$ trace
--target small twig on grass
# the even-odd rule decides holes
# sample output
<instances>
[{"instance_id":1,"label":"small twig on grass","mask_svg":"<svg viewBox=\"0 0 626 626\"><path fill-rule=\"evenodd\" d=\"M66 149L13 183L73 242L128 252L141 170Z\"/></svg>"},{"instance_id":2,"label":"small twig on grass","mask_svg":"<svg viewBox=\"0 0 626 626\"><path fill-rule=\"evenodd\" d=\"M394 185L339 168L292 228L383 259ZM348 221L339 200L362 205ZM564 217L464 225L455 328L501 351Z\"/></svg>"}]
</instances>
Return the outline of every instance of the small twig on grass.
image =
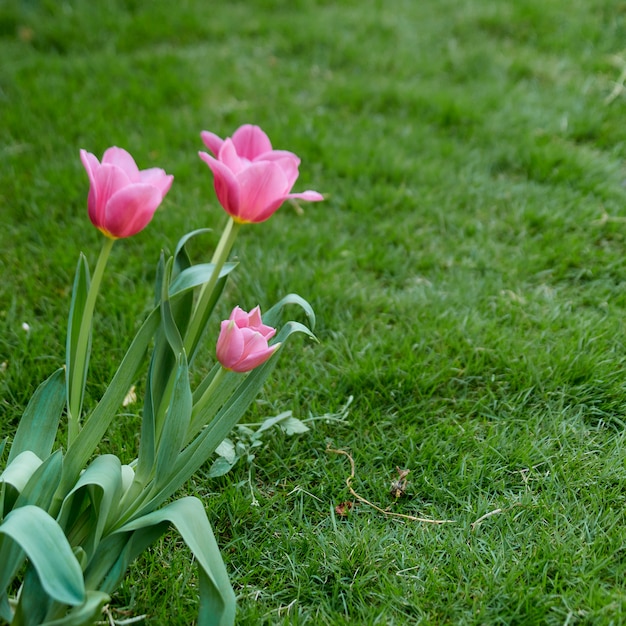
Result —
<instances>
[{"instance_id":1,"label":"small twig on grass","mask_svg":"<svg viewBox=\"0 0 626 626\"><path fill-rule=\"evenodd\" d=\"M483 515L472 523L470 526L472 531L485 520L492 516L499 514L503 512L503 509L498 508L498 509L493 510Z\"/></svg>"},{"instance_id":2,"label":"small twig on grass","mask_svg":"<svg viewBox=\"0 0 626 626\"><path fill-rule=\"evenodd\" d=\"M520 503L516 503L504 509L498 508L486 513L472 523L470 525L472 531L485 520L491 517L510 510L514 508L523 505Z\"/></svg>"},{"instance_id":3,"label":"small twig on grass","mask_svg":"<svg viewBox=\"0 0 626 626\"><path fill-rule=\"evenodd\" d=\"M106 621L98 621L94 624L110 626L123 626L137 623L145 620L147 616L146 614L127 618L126 619L118 620L113 617L113 611L122 614L129 614L129 612L118 609L112 608L107 603L102 610L106 617Z\"/></svg>"},{"instance_id":4,"label":"small twig on grass","mask_svg":"<svg viewBox=\"0 0 626 626\"><path fill-rule=\"evenodd\" d=\"M454 523L454 520L436 520L418 517L406 514L398 513L383 509L370 502L355 491L352 486L352 482L355 477L355 463L351 455L347 452L343 450L330 448L330 445L326 449L326 453L332 453L346 456L349 460L351 467L351 471L350 476L346 478L346 484L352 496L362 503L367 505L386 516L391 516L418 522L436 524Z\"/></svg>"}]
</instances>

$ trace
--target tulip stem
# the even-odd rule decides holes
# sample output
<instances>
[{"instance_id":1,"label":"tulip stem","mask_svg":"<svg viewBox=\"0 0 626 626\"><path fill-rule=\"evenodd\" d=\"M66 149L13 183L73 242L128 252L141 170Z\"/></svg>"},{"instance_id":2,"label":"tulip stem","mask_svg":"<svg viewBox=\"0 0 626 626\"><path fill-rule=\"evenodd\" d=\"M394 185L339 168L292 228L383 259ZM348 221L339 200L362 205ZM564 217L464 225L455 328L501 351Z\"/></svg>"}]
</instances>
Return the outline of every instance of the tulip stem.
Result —
<instances>
[{"instance_id":1,"label":"tulip stem","mask_svg":"<svg viewBox=\"0 0 626 626\"><path fill-rule=\"evenodd\" d=\"M224 367L220 367L199 400L195 403L192 409L191 418L186 437L186 441L190 441L205 425L202 413L210 401L215 392L220 386L225 376L229 372Z\"/></svg>"},{"instance_id":2,"label":"tulip stem","mask_svg":"<svg viewBox=\"0 0 626 626\"><path fill-rule=\"evenodd\" d=\"M213 269L209 279L202 287L185 338L184 347L190 362L193 358L194 353L210 314L211 300L222 269L229 255L240 228L241 224L231 218L223 232L212 259Z\"/></svg>"},{"instance_id":3,"label":"tulip stem","mask_svg":"<svg viewBox=\"0 0 626 626\"><path fill-rule=\"evenodd\" d=\"M109 237L105 237L90 283L81 320L78 338L76 346L76 352L72 357L73 363L72 372L67 374L71 376L68 398L68 448L77 436L80 430L80 416L84 392L85 372L88 366L90 347L90 335L95 304L106 265L115 240Z\"/></svg>"}]
</instances>

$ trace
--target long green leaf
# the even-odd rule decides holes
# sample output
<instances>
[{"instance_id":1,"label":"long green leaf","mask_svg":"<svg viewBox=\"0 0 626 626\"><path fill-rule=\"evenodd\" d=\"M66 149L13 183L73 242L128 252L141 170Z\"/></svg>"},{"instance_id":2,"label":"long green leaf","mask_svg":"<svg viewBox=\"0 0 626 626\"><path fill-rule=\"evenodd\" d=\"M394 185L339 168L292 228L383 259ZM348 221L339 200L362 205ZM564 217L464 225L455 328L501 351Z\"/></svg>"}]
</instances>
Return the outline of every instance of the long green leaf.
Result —
<instances>
[{"instance_id":1,"label":"long green leaf","mask_svg":"<svg viewBox=\"0 0 626 626\"><path fill-rule=\"evenodd\" d=\"M129 565L168 529L168 524L163 524L138 531L125 533L117 532L104 538L99 545L84 574L86 589L98 589L103 592L110 594L114 592L121 582Z\"/></svg>"},{"instance_id":2,"label":"long green leaf","mask_svg":"<svg viewBox=\"0 0 626 626\"><path fill-rule=\"evenodd\" d=\"M212 273L214 265L211 263L204 263L191 266L184 270L173 279L169 289L171 298L180 295L188 291L205 283L210 277ZM224 264L220 272L219 278L224 279L238 264L233 262L229 262Z\"/></svg>"},{"instance_id":3,"label":"long green leaf","mask_svg":"<svg viewBox=\"0 0 626 626\"><path fill-rule=\"evenodd\" d=\"M222 366L217 362L210 372L194 391L193 398L194 407L193 408L190 424L185 441L187 443L193 439L200 431L215 415L241 382L241 376L234 372L225 372L221 373L222 378L218 386L211 393L208 401L202 400L202 403L199 402L203 394L208 389L211 382L217 373L222 370Z\"/></svg>"},{"instance_id":4,"label":"long green leaf","mask_svg":"<svg viewBox=\"0 0 626 626\"><path fill-rule=\"evenodd\" d=\"M7 592L0 594L0 618L9 624L12 620L13 616L13 612L9 602Z\"/></svg>"},{"instance_id":5,"label":"long green leaf","mask_svg":"<svg viewBox=\"0 0 626 626\"><path fill-rule=\"evenodd\" d=\"M179 365L170 404L166 414L156 454L156 471L155 480L157 485L161 485L166 481L183 445L190 421L192 406L192 396L189 383L189 372L184 350L179 357Z\"/></svg>"},{"instance_id":6,"label":"long green leaf","mask_svg":"<svg viewBox=\"0 0 626 626\"><path fill-rule=\"evenodd\" d=\"M10 539L20 546L37 572L43 588L51 598L64 604L77 605L84 601L85 591L81 568L61 528L55 520L39 507L28 505L12 510L0 526L0 544ZM0 589L5 589L7 583L0 579ZM4 571L0 568L0 575L5 575Z\"/></svg>"},{"instance_id":7,"label":"long green leaf","mask_svg":"<svg viewBox=\"0 0 626 626\"><path fill-rule=\"evenodd\" d=\"M172 523L176 528L196 559L200 570L200 612L198 622L199 626L228 626L234 624L236 601L216 540L202 504L196 497L185 497L131 522L120 528L118 532L138 531L167 522Z\"/></svg>"},{"instance_id":8,"label":"long green leaf","mask_svg":"<svg viewBox=\"0 0 626 626\"><path fill-rule=\"evenodd\" d=\"M86 350L86 354L80 389L71 389L71 383L73 379L76 363L79 335L90 284L90 276L88 264L85 256L81 252L77 265L73 286L68 323L66 343L67 393L67 399L78 394L79 398L77 402L79 416L82 404L87 376L92 334L90 328Z\"/></svg>"},{"instance_id":9,"label":"long green leaf","mask_svg":"<svg viewBox=\"0 0 626 626\"><path fill-rule=\"evenodd\" d=\"M60 417L66 402L66 394L63 368L54 373L36 389L20 420L18 428L9 453L8 463L15 459L18 455L26 450L30 450L40 458L45 459L50 455L56 436Z\"/></svg>"},{"instance_id":10,"label":"long green leaf","mask_svg":"<svg viewBox=\"0 0 626 626\"><path fill-rule=\"evenodd\" d=\"M30 451L26 450L18 455L5 469L0 476L0 520L12 510L20 494L26 486L35 472L42 462L37 455Z\"/></svg>"},{"instance_id":11,"label":"long green leaf","mask_svg":"<svg viewBox=\"0 0 626 626\"><path fill-rule=\"evenodd\" d=\"M285 306L295 304L301 307L306 314L310 329L314 330L316 321L315 314L311 306L307 301L297 294L292 293L286 296L263 314L262 318L264 323L271 326L277 326L280 321L280 317Z\"/></svg>"},{"instance_id":12,"label":"long green leaf","mask_svg":"<svg viewBox=\"0 0 626 626\"><path fill-rule=\"evenodd\" d=\"M188 241L192 238L201 234L212 232L212 229L208 228L201 228L189 232L182 236L179 241L177 245L175 250L174 257L176 259L176 263L178 263L178 259L182 251L186 255L184 249Z\"/></svg>"},{"instance_id":13,"label":"long green leaf","mask_svg":"<svg viewBox=\"0 0 626 626\"><path fill-rule=\"evenodd\" d=\"M148 317L138 332L101 400L92 412L81 431L68 450L65 457L63 477L55 498L56 506L51 510L56 514L66 494L73 486L86 463L91 456L104 435L117 410L134 380L143 361L148 347L160 321L160 309L154 309Z\"/></svg>"},{"instance_id":14,"label":"long green leaf","mask_svg":"<svg viewBox=\"0 0 626 626\"><path fill-rule=\"evenodd\" d=\"M91 590L87 590L85 600L82 604L72 608L66 616L60 618L45 621L41 626L83 626L94 623L102 615L102 608L110 599L109 595L100 591Z\"/></svg>"},{"instance_id":15,"label":"long green leaf","mask_svg":"<svg viewBox=\"0 0 626 626\"><path fill-rule=\"evenodd\" d=\"M41 581L32 563L28 563L23 579L18 601L12 623L19 626L36 626L40 624L44 621L48 609L51 604L51 599L46 593Z\"/></svg>"},{"instance_id":16,"label":"long green leaf","mask_svg":"<svg viewBox=\"0 0 626 626\"><path fill-rule=\"evenodd\" d=\"M15 508L31 504L47 510L51 503L62 473L62 465L63 457L61 451L57 450L42 463L36 469L21 492L15 504Z\"/></svg>"},{"instance_id":17,"label":"long green leaf","mask_svg":"<svg viewBox=\"0 0 626 626\"><path fill-rule=\"evenodd\" d=\"M122 470L120 461L116 456L108 454L96 457L81 475L76 484L65 499L58 518L61 526L71 533L72 515L76 508L72 506L74 498L83 490L88 489L90 506L92 509L91 516L94 522L88 529L86 538L80 543L87 555L87 559L91 557L102 536L106 526L114 517L117 510L117 506L122 496Z\"/></svg>"}]
</instances>

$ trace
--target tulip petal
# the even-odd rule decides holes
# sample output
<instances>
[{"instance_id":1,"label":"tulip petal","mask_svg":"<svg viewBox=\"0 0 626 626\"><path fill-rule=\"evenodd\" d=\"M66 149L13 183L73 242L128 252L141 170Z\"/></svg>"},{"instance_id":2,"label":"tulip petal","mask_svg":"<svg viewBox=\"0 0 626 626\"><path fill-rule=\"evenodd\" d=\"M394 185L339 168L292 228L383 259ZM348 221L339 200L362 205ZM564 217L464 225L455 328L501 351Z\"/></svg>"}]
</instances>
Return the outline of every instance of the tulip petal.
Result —
<instances>
[{"instance_id":1,"label":"tulip petal","mask_svg":"<svg viewBox=\"0 0 626 626\"><path fill-rule=\"evenodd\" d=\"M211 132L207 131L201 131L201 138L204 143L208 149L212 152L214 156L217 156L222 145L224 140L215 134Z\"/></svg>"},{"instance_id":2,"label":"tulip petal","mask_svg":"<svg viewBox=\"0 0 626 626\"><path fill-rule=\"evenodd\" d=\"M287 191L291 190L299 175L298 167L299 169L300 159L295 155L286 151L272 151L256 159L257 161L266 160L275 162L281 167L287 179L288 183Z\"/></svg>"},{"instance_id":3,"label":"tulip petal","mask_svg":"<svg viewBox=\"0 0 626 626\"><path fill-rule=\"evenodd\" d=\"M143 184L139 183L127 186L114 194L106 204L106 218L103 227L110 235L119 238L132 236L142 230L151 220L162 199L161 191L152 185Z\"/></svg>"},{"instance_id":4,"label":"tulip petal","mask_svg":"<svg viewBox=\"0 0 626 626\"><path fill-rule=\"evenodd\" d=\"M253 162L236 177L239 185L239 209L238 216L242 221L253 222L258 222L268 218L281 204L288 191L288 181L283 171L279 165L271 161ZM272 207L273 211L268 214L267 207ZM259 218L260 214L264 217Z\"/></svg>"},{"instance_id":5,"label":"tulip petal","mask_svg":"<svg viewBox=\"0 0 626 626\"><path fill-rule=\"evenodd\" d=\"M150 184L160 190L162 197L166 195L172 185L173 179L173 175L167 175L163 169L159 168L148 168L150 169L143 170L139 172L139 180L141 183Z\"/></svg>"},{"instance_id":6,"label":"tulip petal","mask_svg":"<svg viewBox=\"0 0 626 626\"><path fill-rule=\"evenodd\" d=\"M234 175L226 165L204 152L200 152L199 156L210 168L214 176L214 185L217 197L220 203L229 214L235 217L238 215L239 207L239 187L236 179Z\"/></svg>"},{"instance_id":7,"label":"tulip petal","mask_svg":"<svg viewBox=\"0 0 626 626\"><path fill-rule=\"evenodd\" d=\"M299 199L312 202L323 201L324 199L323 195L318 192L309 190L302 192L298 193L288 194L287 198L294 199Z\"/></svg>"},{"instance_id":8,"label":"tulip petal","mask_svg":"<svg viewBox=\"0 0 626 626\"><path fill-rule=\"evenodd\" d=\"M80 153L80 157L87 174L90 182L93 186L95 179L95 173L100 165L100 164L96 156L88 152L81 148Z\"/></svg>"},{"instance_id":9,"label":"tulip petal","mask_svg":"<svg viewBox=\"0 0 626 626\"><path fill-rule=\"evenodd\" d=\"M107 163L118 167L125 172L131 182L139 182L139 170L132 156L124 149L116 147L111 147L106 150L103 156L102 161L103 164Z\"/></svg>"},{"instance_id":10,"label":"tulip petal","mask_svg":"<svg viewBox=\"0 0 626 626\"><path fill-rule=\"evenodd\" d=\"M262 323L260 307L257 305L247 315L248 326L259 332L264 337L266 341L273 337L276 332L275 329Z\"/></svg>"},{"instance_id":11,"label":"tulip petal","mask_svg":"<svg viewBox=\"0 0 626 626\"><path fill-rule=\"evenodd\" d=\"M88 200L88 208L89 216L92 222L96 227L106 229L106 222L107 216L106 209L109 199L117 192L130 184L128 177L124 171L114 165L106 164L101 164L94 172L94 179ZM93 197L91 191L94 191Z\"/></svg>"},{"instance_id":12,"label":"tulip petal","mask_svg":"<svg viewBox=\"0 0 626 626\"><path fill-rule=\"evenodd\" d=\"M248 319L249 325L253 327L257 327L261 325L262 322L261 319L260 305L256 305L248 314Z\"/></svg>"},{"instance_id":13,"label":"tulip petal","mask_svg":"<svg viewBox=\"0 0 626 626\"><path fill-rule=\"evenodd\" d=\"M249 355L242 359L236 366L237 370L233 367L234 371L245 372L252 370L268 360L277 348L277 345L275 345Z\"/></svg>"},{"instance_id":14,"label":"tulip petal","mask_svg":"<svg viewBox=\"0 0 626 626\"><path fill-rule=\"evenodd\" d=\"M249 315L238 306L236 306L231 313L229 317L229 321L234 321L239 328L245 327L249 325Z\"/></svg>"},{"instance_id":15,"label":"tulip petal","mask_svg":"<svg viewBox=\"0 0 626 626\"><path fill-rule=\"evenodd\" d=\"M241 331L233 321L226 320L221 323L220 333L216 345L216 355L218 360L222 366L228 369L232 369L241 358L244 352L244 338Z\"/></svg>"},{"instance_id":16,"label":"tulip petal","mask_svg":"<svg viewBox=\"0 0 626 626\"><path fill-rule=\"evenodd\" d=\"M272 146L268 136L260 127L254 125L246 124L237 129L233 135L232 140L235 146L238 155L247 159L252 160L261 154L272 150Z\"/></svg>"},{"instance_id":17,"label":"tulip petal","mask_svg":"<svg viewBox=\"0 0 626 626\"><path fill-rule=\"evenodd\" d=\"M237 151L234 144L230 138L227 138L223 143L217 158L218 160L229 168L233 174L237 175L242 170L249 166L250 161L238 155Z\"/></svg>"}]
</instances>

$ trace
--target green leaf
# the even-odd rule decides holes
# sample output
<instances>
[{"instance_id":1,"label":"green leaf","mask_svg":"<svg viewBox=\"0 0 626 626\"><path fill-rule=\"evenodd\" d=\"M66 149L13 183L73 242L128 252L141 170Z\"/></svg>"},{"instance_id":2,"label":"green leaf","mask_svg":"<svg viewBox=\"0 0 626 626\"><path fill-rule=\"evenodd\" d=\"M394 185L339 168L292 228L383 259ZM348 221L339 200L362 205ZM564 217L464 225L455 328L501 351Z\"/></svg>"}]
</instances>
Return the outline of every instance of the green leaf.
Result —
<instances>
[{"instance_id":1,"label":"green leaf","mask_svg":"<svg viewBox=\"0 0 626 626\"><path fill-rule=\"evenodd\" d=\"M174 255L175 260L178 265L178 260L181 252L186 255L184 248L188 241L192 238L198 235L208 233L213 231L209 228L201 228L189 232L184 235L181 238L178 243Z\"/></svg>"},{"instance_id":2,"label":"green leaf","mask_svg":"<svg viewBox=\"0 0 626 626\"><path fill-rule=\"evenodd\" d=\"M42 462L35 454L27 450L18 455L5 469L0 476L0 519L13 509L20 494L26 486Z\"/></svg>"},{"instance_id":3,"label":"green leaf","mask_svg":"<svg viewBox=\"0 0 626 626\"><path fill-rule=\"evenodd\" d=\"M196 389L193 394L193 406L190 425L185 442L191 441L200 431L214 416L232 394L238 385L241 384L242 379L240 374L230 371L225 371L219 363L216 363L209 373ZM221 378L215 390L214 388L208 398L202 398L203 394L207 391L211 383L219 371Z\"/></svg>"},{"instance_id":4,"label":"green leaf","mask_svg":"<svg viewBox=\"0 0 626 626\"><path fill-rule=\"evenodd\" d=\"M163 524L147 528L140 532L116 533L109 535L102 540L85 571L85 585L87 589L98 589L105 593L112 594L117 588L121 582L129 565L168 529L168 524Z\"/></svg>"},{"instance_id":5,"label":"green leaf","mask_svg":"<svg viewBox=\"0 0 626 626\"><path fill-rule=\"evenodd\" d=\"M291 416L278 424L284 430L287 435L300 434L309 431L309 427L300 420Z\"/></svg>"},{"instance_id":6,"label":"green leaf","mask_svg":"<svg viewBox=\"0 0 626 626\"><path fill-rule=\"evenodd\" d=\"M61 477L63 457L61 451L57 450L42 463L36 469L21 492L15 504L15 508L27 505L34 505L47 510L51 503L55 492Z\"/></svg>"},{"instance_id":7,"label":"green leaf","mask_svg":"<svg viewBox=\"0 0 626 626\"><path fill-rule=\"evenodd\" d=\"M169 504L161 509L147 514L124 525L118 532L139 531L167 522L173 524L193 554L199 567L201 579L200 592L200 608L198 626L226 626L234 624L236 600L216 540L202 504L196 497L186 497Z\"/></svg>"},{"instance_id":8,"label":"green leaf","mask_svg":"<svg viewBox=\"0 0 626 626\"><path fill-rule=\"evenodd\" d=\"M232 469L239 459L241 457L234 457L232 460L225 457L220 456L214 461L209 470L206 477L213 478L222 476L228 473Z\"/></svg>"},{"instance_id":9,"label":"green leaf","mask_svg":"<svg viewBox=\"0 0 626 626\"><path fill-rule=\"evenodd\" d=\"M305 424L296 418L293 417L291 411L287 411L273 417L264 420L254 435L257 435L277 425L288 435L307 432L309 429Z\"/></svg>"},{"instance_id":10,"label":"green leaf","mask_svg":"<svg viewBox=\"0 0 626 626\"><path fill-rule=\"evenodd\" d=\"M156 454L156 466L155 483L157 487L166 482L183 445L190 421L192 406L192 396L189 383L189 372L184 350L179 357L179 364L171 400L165 418Z\"/></svg>"},{"instance_id":11,"label":"green leaf","mask_svg":"<svg viewBox=\"0 0 626 626\"><path fill-rule=\"evenodd\" d=\"M28 563L24 574L12 623L21 626L35 626L41 624L45 619L46 614L51 604L51 600L44 590L42 583L32 563Z\"/></svg>"},{"instance_id":12,"label":"green leaf","mask_svg":"<svg viewBox=\"0 0 626 626\"><path fill-rule=\"evenodd\" d=\"M235 446L232 441L228 437L219 444L215 451L216 454L231 462L235 460L237 456Z\"/></svg>"},{"instance_id":13,"label":"green leaf","mask_svg":"<svg viewBox=\"0 0 626 626\"><path fill-rule=\"evenodd\" d=\"M84 602L70 610L68 614L61 618L45 621L41 626L83 626L93 623L102 616L102 608L110 599L109 595L100 591L88 590L86 593L86 597Z\"/></svg>"},{"instance_id":14,"label":"green leaf","mask_svg":"<svg viewBox=\"0 0 626 626\"><path fill-rule=\"evenodd\" d=\"M82 499L79 492L85 491L89 494L87 500L91 509L90 513L94 523L80 530L87 535L80 542L86 553L88 559L92 556L108 524L114 520L118 504L123 496L122 481L122 467L119 459L110 453L95 458L81 475L76 484L65 499L58 518L61 525L71 538L72 523L76 521L76 512L82 508ZM74 505L76 497L79 501Z\"/></svg>"},{"instance_id":15,"label":"green leaf","mask_svg":"<svg viewBox=\"0 0 626 626\"><path fill-rule=\"evenodd\" d=\"M155 282L154 306L159 308L163 286L163 279L165 272L165 255L162 250L156 269Z\"/></svg>"},{"instance_id":16,"label":"green leaf","mask_svg":"<svg viewBox=\"0 0 626 626\"><path fill-rule=\"evenodd\" d=\"M165 273L163 278L163 282L161 298L161 324L171 348L175 355L180 354L183 350L183 341L172 314L168 291L173 261L171 257L166 264Z\"/></svg>"},{"instance_id":17,"label":"green leaf","mask_svg":"<svg viewBox=\"0 0 626 626\"><path fill-rule=\"evenodd\" d=\"M72 290L72 295L68 320L67 336L66 340L67 398L72 398L72 394L79 397L77 404L79 416L82 404L87 375L89 359L91 348L91 328L89 333L86 350L85 361L82 374L81 385L79 389L71 389L71 383L76 365L79 336L90 284L90 276L88 264L85 255L80 253Z\"/></svg>"},{"instance_id":18,"label":"green leaf","mask_svg":"<svg viewBox=\"0 0 626 626\"><path fill-rule=\"evenodd\" d=\"M16 509L7 515L0 527L0 545L10 539L20 546L37 572L43 589L53 599L64 604L77 605L84 601L85 591L82 572L62 529L54 519L39 507L27 505ZM0 571L0 590L5 590L9 580L4 580L5 570L3 567Z\"/></svg>"},{"instance_id":19,"label":"green leaf","mask_svg":"<svg viewBox=\"0 0 626 626\"><path fill-rule=\"evenodd\" d=\"M160 309L154 309L148 317L138 332L117 371L100 401L90 415L79 434L69 448L66 454L62 482L55 496L56 508L55 515L66 494L74 485L80 473L100 442L134 380L143 361L148 347L157 328L160 320Z\"/></svg>"},{"instance_id":20,"label":"green leaf","mask_svg":"<svg viewBox=\"0 0 626 626\"><path fill-rule=\"evenodd\" d=\"M66 394L64 376L64 370L61 368L54 373L36 389L20 420L18 428L9 454L8 463L15 459L18 455L26 450L30 450L43 460L49 456L56 437L60 417L66 402Z\"/></svg>"},{"instance_id":21,"label":"green leaf","mask_svg":"<svg viewBox=\"0 0 626 626\"><path fill-rule=\"evenodd\" d=\"M207 282L211 275L214 267L212 263L195 264L184 270L173 279L169 289L170 297L178 296L186 292ZM231 262L225 263L220 272L219 278L224 279L237 265L237 263Z\"/></svg>"},{"instance_id":22,"label":"green leaf","mask_svg":"<svg viewBox=\"0 0 626 626\"><path fill-rule=\"evenodd\" d=\"M300 296L296 294L288 294L262 315L263 323L275 327L279 325L280 321L280 317L285 306L295 304L301 307L306 314L310 329L314 330L316 321L315 314L309 303Z\"/></svg>"}]
</instances>

